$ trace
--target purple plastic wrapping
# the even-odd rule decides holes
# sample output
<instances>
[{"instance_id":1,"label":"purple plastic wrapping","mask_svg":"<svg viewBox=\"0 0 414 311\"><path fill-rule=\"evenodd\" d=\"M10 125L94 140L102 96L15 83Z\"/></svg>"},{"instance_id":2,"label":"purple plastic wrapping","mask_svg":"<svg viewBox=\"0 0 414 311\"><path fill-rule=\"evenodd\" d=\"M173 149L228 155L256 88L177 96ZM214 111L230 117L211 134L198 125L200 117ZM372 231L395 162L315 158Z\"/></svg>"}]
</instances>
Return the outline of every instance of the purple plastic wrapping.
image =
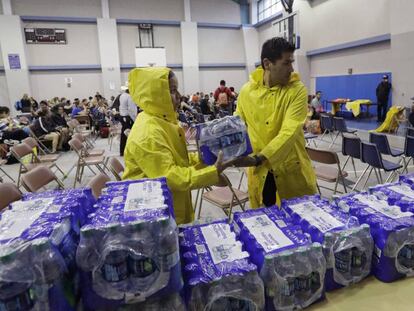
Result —
<instances>
[{"instance_id":1,"label":"purple plastic wrapping","mask_svg":"<svg viewBox=\"0 0 414 311\"><path fill-rule=\"evenodd\" d=\"M384 192L381 191L381 187L376 187L372 194L368 193L362 193L349 195L337 199L336 203L342 210L348 210L350 214L356 216L362 223L369 224L375 245L374 250L374 256L372 262L374 275L380 280L386 282L391 282L406 276L412 276L414 273L414 213L407 211L402 211L400 207L396 205L390 205L384 196L389 190L389 185L385 185Z\"/></svg>"},{"instance_id":2,"label":"purple plastic wrapping","mask_svg":"<svg viewBox=\"0 0 414 311\"><path fill-rule=\"evenodd\" d=\"M226 117L197 125L197 133L196 138L200 157L203 162L208 165L212 165L216 162L219 151L223 151L223 160L225 161L242 156L248 155L253 152L248 135L246 126L239 116L226 116Z\"/></svg>"},{"instance_id":3,"label":"purple plastic wrapping","mask_svg":"<svg viewBox=\"0 0 414 311\"><path fill-rule=\"evenodd\" d=\"M240 240L243 242L252 260L258 267L265 286L267 310L291 310L306 307L324 297L324 286L323 281L325 277L326 263L320 243L311 243L309 238L304 234L299 226L293 224L290 219L280 210L275 207L251 210L241 213L235 213L234 220Z\"/></svg>"},{"instance_id":4,"label":"purple plastic wrapping","mask_svg":"<svg viewBox=\"0 0 414 311\"><path fill-rule=\"evenodd\" d=\"M189 310L204 310L208 311L223 310L263 310L265 305L263 283L258 274L256 265L252 264L247 253L242 250L243 244L237 239L232 226L223 220L207 224L190 226L182 230L180 234L180 247L183 272L185 283L185 296Z\"/></svg>"},{"instance_id":5,"label":"purple plastic wrapping","mask_svg":"<svg viewBox=\"0 0 414 311\"><path fill-rule=\"evenodd\" d=\"M373 247L373 241L369 231L369 226L365 225L360 225L356 217L350 216L329 203L329 201L321 198L317 195L282 201L282 208L290 215L294 223L300 225L304 232L308 233L314 242L318 242L322 244L327 264L327 271L325 281L325 286L327 291L359 282L364 278L369 275L371 268L371 262Z\"/></svg>"},{"instance_id":6,"label":"purple plastic wrapping","mask_svg":"<svg viewBox=\"0 0 414 311\"><path fill-rule=\"evenodd\" d=\"M164 179L143 180L109 183L95 205L96 211L89 215L85 226L81 227L81 237L76 256L77 263L84 273L85 284L83 290L83 300L87 308L93 309L108 308L117 309L122 305L140 303L167 295L179 292L183 284L182 282L179 258L177 227L172 212L172 203L171 194Z\"/></svg>"},{"instance_id":7,"label":"purple plastic wrapping","mask_svg":"<svg viewBox=\"0 0 414 311\"><path fill-rule=\"evenodd\" d=\"M11 204L7 210L0 214L0 310L25 310L29 308L36 310L73 310L76 298L76 270L75 257L77 245L79 238L79 225L82 215L81 210L90 208L88 201L78 197L70 197L66 191L49 191L45 193L24 195L24 201L18 201ZM13 309L20 305L22 309Z\"/></svg>"}]
</instances>

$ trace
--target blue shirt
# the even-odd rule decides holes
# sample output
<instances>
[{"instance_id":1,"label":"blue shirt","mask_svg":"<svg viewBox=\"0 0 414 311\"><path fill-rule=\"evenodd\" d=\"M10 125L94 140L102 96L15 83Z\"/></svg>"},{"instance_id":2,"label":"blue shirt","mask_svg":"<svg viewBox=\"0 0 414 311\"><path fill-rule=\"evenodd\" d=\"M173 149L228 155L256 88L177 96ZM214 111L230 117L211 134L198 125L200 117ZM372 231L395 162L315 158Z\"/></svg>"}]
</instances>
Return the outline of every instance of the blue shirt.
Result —
<instances>
[{"instance_id":1,"label":"blue shirt","mask_svg":"<svg viewBox=\"0 0 414 311\"><path fill-rule=\"evenodd\" d=\"M71 117L73 117L79 114L79 112L83 111L82 110L82 109L78 107L74 107L72 110Z\"/></svg>"}]
</instances>

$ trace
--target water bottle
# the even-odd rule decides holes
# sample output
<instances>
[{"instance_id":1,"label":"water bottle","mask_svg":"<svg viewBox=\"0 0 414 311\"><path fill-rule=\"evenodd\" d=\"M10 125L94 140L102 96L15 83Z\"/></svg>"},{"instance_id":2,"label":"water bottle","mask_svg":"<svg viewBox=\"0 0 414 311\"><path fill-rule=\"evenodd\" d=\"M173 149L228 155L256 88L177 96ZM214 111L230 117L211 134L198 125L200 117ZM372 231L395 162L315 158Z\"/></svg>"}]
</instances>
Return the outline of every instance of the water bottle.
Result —
<instances>
[{"instance_id":1,"label":"water bottle","mask_svg":"<svg viewBox=\"0 0 414 311\"><path fill-rule=\"evenodd\" d=\"M0 310L5 311L22 311L31 310L34 304L33 298L30 292L31 283L27 282L6 282L0 281ZM0 256L0 265L5 266L11 266L15 260L15 253Z\"/></svg>"},{"instance_id":2,"label":"water bottle","mask_svg":"<svg viewBox=\"0 0 414 311\"><path fill-rule=\"evenodd\" d=\"M276 307L285 308L289 307L294 305L295 301L295 279L292 273L294 269L292 263L292 259L293 253L289 252L285 252L278 257L276 271L279 276L283 279L280 285L280 292L276 293L277 301L275 304Z\"/></svg>"},{"instance_id":3,"label":"water bottle","mask_svg":"<svg viewBox=\"0 0 414 311\"><path fill-rule=\"evenodd\" d=\"M83 270L87 271L91 271L99 260L98 241L97 237L99 237L97 229L86 226L81 229L80 234L81 237L79 246L78 246L76 254L76 259L77 263Z\"/></svg>"}]
</instances>

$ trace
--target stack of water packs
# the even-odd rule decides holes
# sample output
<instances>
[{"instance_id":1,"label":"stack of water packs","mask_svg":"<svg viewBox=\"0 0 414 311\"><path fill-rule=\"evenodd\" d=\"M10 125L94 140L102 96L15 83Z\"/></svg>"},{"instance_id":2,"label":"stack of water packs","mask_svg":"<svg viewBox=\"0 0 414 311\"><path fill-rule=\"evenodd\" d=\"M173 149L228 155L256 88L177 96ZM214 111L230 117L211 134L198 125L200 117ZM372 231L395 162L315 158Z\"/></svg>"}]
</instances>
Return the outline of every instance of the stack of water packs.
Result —
<instances>
[{"instance_id":1,"label":"stack of water packs","mask_svg":"<svg viewBox=\"0 0 414 311\"><path fill-rule=\"evenodd\" d=\"M236 237L233 227L224 220L208 224L189 226L180 233L180 246L184 280L185 280L185 295L188 309L192 311L204 310L209 311L221 311L235 310L256 311L263 310L265 305L263 283L258 274L256 265L251 263L248 253L242 250L243 245Z\"/></svg>"},{"instance_id":2,"label":"stack of water packs","mask_svg":"<svg viewBox=\"0 0 414 311\"><path fill-rule=\"evenodd\" d=\"M356 217L352 217L345 213L330 205L329 201L322 199L317 195L282 201L282 208L291 216L292 220L295 224L300 225L303 231L310 235L313 242L317 242L322 243L327 264L327 271L325 281L325 287L327 291L358 282L370 274L371 267L371 263L373 248L373 242L368 225L360 225Z\"/></svg>"},{"instance_id":3,"label":"stack of water packs","mask_svg":"<svg viewBox=\"0 0 414 311\"><path fill-rule=\"evenodd\" d=\"M82 221L82 210L90 210L90 204L94 200L89 189L78 189L74 191L50 191L40 194L29 194L24 196L23 200L12 203L0 216L0 310L75 310L77 299L77 284L75 256L79 237L79 225ZM72 196L75 191L77 196Z\"/></svg>"},{"instance_id":4,"label":"stack of water packs","mask_svg":"<svg viewBox=\"0 0 414 311\"><path fill-rule=\"evenodd\" d=\"M299 227L294 225L276 208L263 208L234 214L234 219L240 240L244 243L246 250L250 255L252 262L257 265L265 286L267 310L290 310L307 307L324 296L324 286L323 281L325 276L326 264L321 245L317 243L313 243L304 235Z\"/></svg>"},{"instance_id":5,"label":"stack of water packs","mask_svg":"<svg viewBox=\"0 0 414 311\"><path fill-rule=\"evenodd\" d=\"M243 121L237 116L228 116L223 118L217 119L210 122L199 124L197 127L197 133L196 138L201 159L206 164L211 165L216 162L219 151L223 151L223 160L225 161L229 160L252 153L252 147L247 133L247 129Z\"/></svg>"},{"instance_id":6,"label":"stack of water packs","mask_svg":"<svg viewBox=\"0 0 414 311\"><path fill-rule=\"evenodd\" d=\"M152 306L164 303L167 296L177 294L183 286L179 256L177 227L173 215L171 194L167 186L165 178L159 179L116 182L108 183L96 204L96 211L90 215L85 225L81 229L81 237L76 257L78 265L83 271L82 276L82 295L85 308L110 310L115 309L123 305L140 304L139 310L144 310L147 303Z\"/></svg>"},{"instance_id":7,"label":"stack of water packs","mask_svg":"<svg viewBox=\"0 0 414 311\"><path fill-rule=\"evenodd\" d=\"M402 211L400 207L396 205L392 205L387 202L385 193L394 192L389 189L390 185L386 185L384 191L381 191L380 187L376 187L372 194L368 193L362 193L354 194L342 197L336 200L336 205L359 219L360 223L369 224L375 244L374 253L374 257L372 261L374 275L380 280L386 282L391 282L405 276L414 275L414 213L407 211Z\"/></svg>"}]
</instances>

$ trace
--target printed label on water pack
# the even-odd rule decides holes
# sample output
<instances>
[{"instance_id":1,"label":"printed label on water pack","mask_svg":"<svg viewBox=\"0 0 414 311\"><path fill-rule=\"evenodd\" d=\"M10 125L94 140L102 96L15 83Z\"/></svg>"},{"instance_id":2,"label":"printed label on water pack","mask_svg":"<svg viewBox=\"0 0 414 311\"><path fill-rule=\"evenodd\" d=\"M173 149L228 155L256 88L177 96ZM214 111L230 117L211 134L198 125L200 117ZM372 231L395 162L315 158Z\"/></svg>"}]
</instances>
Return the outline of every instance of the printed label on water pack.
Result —
<instances>
[{"instance_id":1,"label":"printed label on water pack","mask_svg":"<svg viewBox=\"0 0 414 311\"><path fill-rule=\"evenodd\" d=\"M289 206L292 210L302 218L308 221L312 225L319 229L323 233L324 233L333 229L344 226L342 222L338 220L331 215L315 205L313 202L305 202L303 203L297 204Z\"/></svg>"},{"instance_id":2,"label":"printed label on water pack","mask_svg":"<svg viewBox=\"0 0 414 311\"><path fill-rule=\"evenodd\" d=\"M359 200L362 203L368 206L375 211L389 218L393 219L397 219L405 217L410 217L414 215L413 213L409 212L402 212L398 206L390 206L386 201L377 199L376 197L372 196L356 195L355 198Z\"/></svg>"},{"instance_id":3,"label":"printed label on water pack","mask_svg":"<svg viewBox=\"0 0 414 311\"><path fill-rule=\"evenodd\" d=\"M283 232L280 228L275 225L267 215L254 216L254 217L240 219L247 228L248 228L250 232L256 239L259 244L263 247L266 252L270 252L275 250L289 246L294 245L294 244Z\"/></svg>"},{"instance_id":4,"label":"printed label on water pack","mask_svg":"<svg viewBox=\"0 0 414 311\"><path fill-rule=\"evenodd\" d=\"M246 252L242 252L242 245L240 242L236 241L234 233L230 229L230 225L221 223L219 224L214 224L200 228L205 240L214 264L218 264L222 262L230 262L246 258L250 255Z\"/></svg>"},{"instance_id":5,"label":"printed label on water pack","mask_svg":"<svg viewBox=\"0 0 414 311\"><path fill-rule=\"evenodd\" d=\"M0 240L4 240L13 239L18 237L28 228L48 209L49 205L53 202L53 197L48 199L35 200L27 201L22 201L16 202L12 204L12 209L3 214L0 224Z\"/></svg>"},{"instance_id":6,"label":"printed label on water pack","mask_svg":"<svg viewBox=\"0 0 414 311\"><path fill-rule=\"evenodd\" d=\"M414 192L409 186L403 185L400 185L396 186L392 186L388 188L393 191L408 197L412 199L414 199Z\"/></svg>"},{"instance_id":7,"label":"printed label on water pack","mask_svg":"<svg viewBox=\"0 0 414 311\"><path fill-rule=\"evenodd\" d=\"M129 185L126 199L125 204L124 211L136 211L142 209L156 209L165 208L163 195L160 182L150 181L147 182L137 183Z\"/></svg>"}]
</instances>

